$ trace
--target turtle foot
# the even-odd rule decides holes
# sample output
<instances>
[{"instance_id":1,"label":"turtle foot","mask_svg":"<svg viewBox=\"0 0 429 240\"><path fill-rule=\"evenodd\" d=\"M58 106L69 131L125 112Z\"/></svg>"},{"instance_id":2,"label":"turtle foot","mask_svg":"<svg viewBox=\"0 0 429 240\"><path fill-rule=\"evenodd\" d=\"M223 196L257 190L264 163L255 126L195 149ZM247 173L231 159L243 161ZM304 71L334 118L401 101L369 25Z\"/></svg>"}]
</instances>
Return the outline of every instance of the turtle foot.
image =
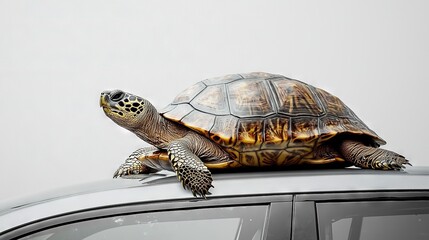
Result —
<instances>
[{"instance_id":1,"label":"turtle foot","mask_svg":"<svg viewBox=\"0 0 429 240\"><path fill-rule=\"evenodd\" d=\"M410 162L403 156L392 151L387 150L385 149L377 148L372 155L368 156L366 156L371 164L371 168L375 169L390 170L398 170L398 171L406 168L406 164L411 166Z\"/></svg>"},{"instance_id":2,"label":"turtle foot","mask_svg":"<svg viewBox=\"0 0 429 240\"><path fill-rule=\"evenodd\" d=\"M190 190L195 197L199 196L206 199L206 195L210 195L209 188L213 187L212 182L212 177L210 171L205 167L196 167L198 168L190 167L184 167L180 169L180 170L176 172L178 176L179 180L184 188Z\"/></svg>"},{"instance_id":3,"label":"turtle foot","mask_svg":"<svg viewBox=\"0 0 429 240\"><path fill-rule=\"evenodd\" d=\"M364 145L360 142L352 140L346 140L341 143L340 150L345 159L349 161L356 166L363 168L368 168L380 170L400 170L405 169L406 165L411 165L407 159L403 156L399 154L389 150Z\"/></svg>"},{"instance_id":4,"label":"turtle foot","mask_svg":"<svg viewBox=\"0 0 429 240\"><path fill-rule=\"evenodd\" d=\"M374 161L373 166L374 169L393 170L402 170L406 168L406 165L412 166L409 162L409 160L405 159L403 156L396 154L396 156L389 156L383 159L377 160Z\"/></svg>"},{"instance_id":5,"label":"turtle foot","mask_svg":"<svg viewBox=\"0 0 429 240\"><path fill-rule=\"evenodd\" d=\"M158 148L152 147L147 147L138 149L131 154L126 160L118 169L114 174L114 178L130 175L133 175L156 172L160 170L157 165L151 164L150 168L147 161L150 157L154 161L160 160L159 156L161 155Z\"/></svg>"},{"instance_id":6,"label":"turtle foot","mask_svg":"<svg viewBox=\"0 0 429 240\"><path fill-rule=\"evenodd\" d=\"M140 161L136 159L128 159L127 162L123 163L115 172L113 178L121 177L123 176L130 175L134 175L144 173L144 170L145 168L141 161Z\"/></svg>"}]
</instances>

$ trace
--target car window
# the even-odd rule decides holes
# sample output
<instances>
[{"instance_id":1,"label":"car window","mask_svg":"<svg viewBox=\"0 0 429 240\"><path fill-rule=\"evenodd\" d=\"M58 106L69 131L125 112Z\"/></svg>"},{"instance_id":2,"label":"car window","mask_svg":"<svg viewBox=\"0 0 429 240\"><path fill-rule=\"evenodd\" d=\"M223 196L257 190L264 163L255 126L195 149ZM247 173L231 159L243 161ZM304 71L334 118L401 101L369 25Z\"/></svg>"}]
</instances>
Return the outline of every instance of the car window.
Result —
<instances>
[{"instance_id":1,"label":"car window","mask_svg":"<svg viewBox=\"0 0 429 240\"><path fill-rule=\"evenodd\" d=\"M408 239L419 240L425 240L429 239L429 201L376 201L372 202L350 202L320 203L316 203L319 229L319 239L324 240L342 240L346 239L351 240L377 240L381 239L398 240Z\"/></svg>"},{"instance_id":2,"label":"car window","mask_svg":"<svg viewBox=\"0 0 429 240\"><path fill-rule=\"evenodd\" d=\"M263 231L268 208L267 206L241 206L237 207L212 208L168 211L132 214L108 217L72 223L49 229L21 238L28 240L86 239L84 240L105 239L125 239L143 239L147 240L156 239L185 239L189 240L214 239L243 239L257 240L262 239Z\"/></svg>"}]
</instances>

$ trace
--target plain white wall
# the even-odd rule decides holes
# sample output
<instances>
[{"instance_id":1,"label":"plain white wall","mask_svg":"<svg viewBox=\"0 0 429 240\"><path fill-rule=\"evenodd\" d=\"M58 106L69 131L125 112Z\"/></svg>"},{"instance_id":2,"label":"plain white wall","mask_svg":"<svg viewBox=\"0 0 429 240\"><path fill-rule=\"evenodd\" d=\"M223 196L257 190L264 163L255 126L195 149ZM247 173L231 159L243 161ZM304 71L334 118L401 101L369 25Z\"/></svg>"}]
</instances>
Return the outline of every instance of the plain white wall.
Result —
<instances>
[{"instance_id":1,"label":"plain white wall","mask_svg":"<svg viewBox=\"0 0 429 240\"><path fill-rule=\"evenodd\" d=\"M387 148L400 152L409 158L414 165L429 165L427 157L428 122L429 36L429 2L424 0L294 1L228 1L158 1L81 0L77 1L0 1L0 200L74 184L109 178L117 168L132 151L146 145L132 134L121 129L105 116L99 106L99 93L107 89L122 89L147 98L160 108L168 104L181 90L197 81L230 73L264 71L296 78L327 90L339 97L350 107L374 130L388 142Z\"/></svg>"}]
</instances>

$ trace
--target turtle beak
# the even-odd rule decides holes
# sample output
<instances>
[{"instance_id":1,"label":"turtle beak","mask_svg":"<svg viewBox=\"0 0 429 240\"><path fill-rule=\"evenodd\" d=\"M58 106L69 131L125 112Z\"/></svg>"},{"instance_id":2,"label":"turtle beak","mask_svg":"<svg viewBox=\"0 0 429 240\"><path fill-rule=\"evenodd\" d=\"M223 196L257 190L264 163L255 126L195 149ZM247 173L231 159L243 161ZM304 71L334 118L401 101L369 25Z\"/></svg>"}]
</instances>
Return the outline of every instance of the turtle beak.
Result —
<instances>
[{"instance_id":1,"label":"turtle beak","mask_svg":"<svg viewBox=\"0 0 429 240\"><path fill-rule=\"evenodd\" d=\"M101 93L100 100L100 107L104 107L102 108L108 107L108 100L110 92L111 91L105 91Z\"/></svg>"}]
</instances>

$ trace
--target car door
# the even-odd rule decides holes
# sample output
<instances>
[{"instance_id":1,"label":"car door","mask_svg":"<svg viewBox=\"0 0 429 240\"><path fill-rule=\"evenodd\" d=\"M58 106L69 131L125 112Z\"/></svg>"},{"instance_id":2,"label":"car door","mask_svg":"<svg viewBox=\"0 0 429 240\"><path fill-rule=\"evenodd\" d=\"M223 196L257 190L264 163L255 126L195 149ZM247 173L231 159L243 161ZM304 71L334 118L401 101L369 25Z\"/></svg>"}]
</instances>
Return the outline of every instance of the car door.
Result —
<instances>
[{"instance_id":1,"label":"car door","mask_svg":"<svg viewBox=\"0 0 429 240\"><path fill-rule=\"evenodd\" d=\"M0 239L50 240L65 239L83 239L87 240L102 239L183 239L191 240L196 239L208 239L259 240L263 239L272 240L282 239L286 240L290 239L292 204L292 196L283 196L237 197L202 200L163 201L152 203L136 203L114 206L101 206L97 209L88 209L73 213L66 213L62 215L40 220L20 227L0 235Z\"/></svg>"},{"instance_id":2,"label":"car door","mask_svg":"<svg viewBox=\"0 0 429 240\"><path fill-rule=\"evenodd\" d=\"M297 195L295 199L293 221L292 239L325 240L378 240L382 239L397 240L409 239L418 240L425 240L429 239L429 192L378 192L356 193L314 194L309 194Z\"/></svg>"}]
</instances>

